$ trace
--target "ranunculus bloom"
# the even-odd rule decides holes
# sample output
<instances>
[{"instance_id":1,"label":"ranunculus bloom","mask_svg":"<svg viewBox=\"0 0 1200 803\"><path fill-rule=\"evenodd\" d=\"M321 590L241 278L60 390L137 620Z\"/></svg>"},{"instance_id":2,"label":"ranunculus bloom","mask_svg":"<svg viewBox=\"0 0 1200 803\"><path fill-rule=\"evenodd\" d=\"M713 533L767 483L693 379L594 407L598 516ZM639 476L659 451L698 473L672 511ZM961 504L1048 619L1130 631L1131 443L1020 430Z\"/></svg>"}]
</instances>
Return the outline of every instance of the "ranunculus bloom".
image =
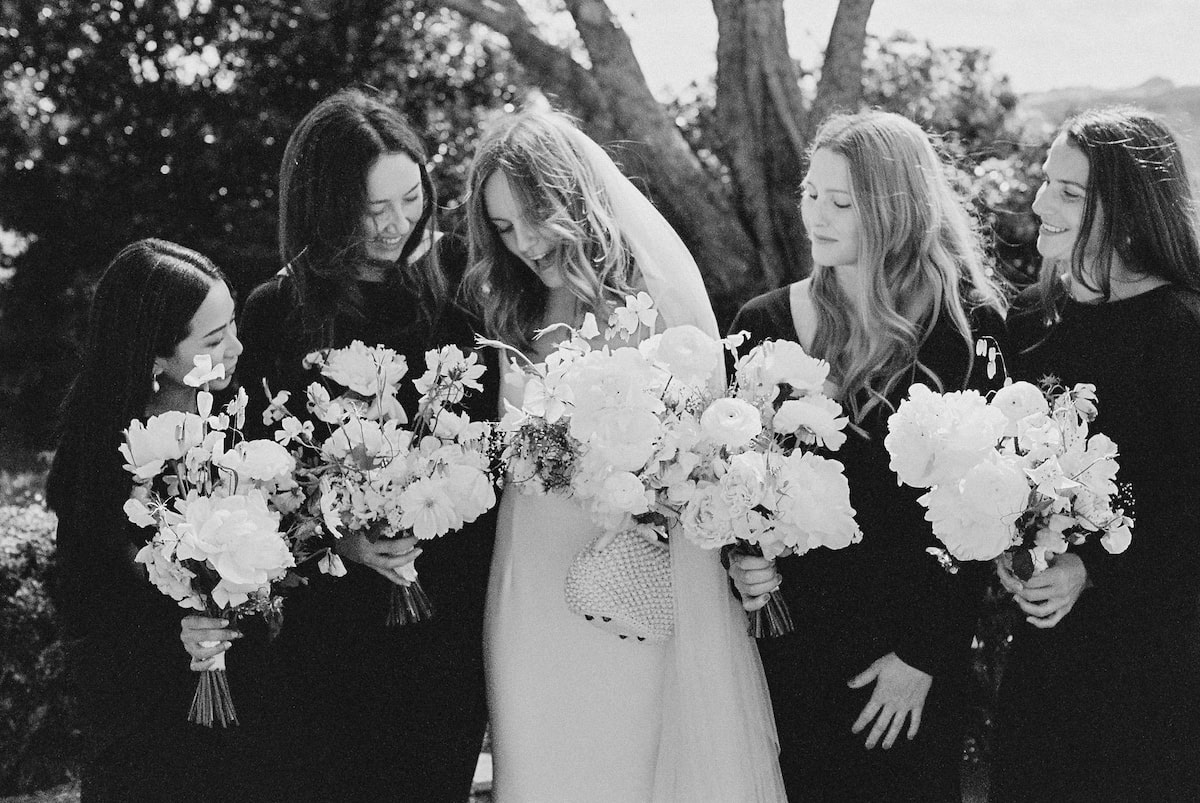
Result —
<instances>
[{"instance_id":1,"label":"ranunculus bloom","mask_svg":"<svg viewBox=\"0 0 1200 803\"><path fill-rule=\"evenodd\" d=\"M246 494L223 497L192 496L176 502L176 507L183 520L173 528L180 538L175 556L181 560L191 559L207 562L222 579L213 592L213 600L220 606L236 606L246 601L250 593L268 588L271 581L280 578L295 562L283 535L279 530L279 515L269 509L265 496L255 489Z\"/></svg>"},{"instance_id":2,"label":"ranunculus bloom","mask_svg":"<svg viewBox=\"0 0 1200 803\"><path fill-rule=\"evenodd\" d=\"M762 430L761 416L758 409L752 405L739 399L729 398L720 398L712 402L701 416L700 423L704 436L721 445L731 449L738 449L750 443Z\"/></svg>"},{"instance_id":3,"label":"ranunculus bloom","mask_svg":"<svg viewBox=\"0 0 1200 803\"><path fill-rule=\"evenodd\" d=\"M605 506L625 513L636 514L646 512L649 508L645 487L642 483L634 474L623 471L616 471L605 478L600 489L600 494Z\"/></svg>"},{"instance_id":4,"label":"ranunculus bloom","mask_svg":"<svg viewBox=\"0 0 1200 803\"><path fill-rule=\"evenodd\" d=\"M960 560L991 560L1012 546L1016 536L1015 521L1026 510L1030 493L1029 483L1021 469L1013 461L994 456L971 468L961 480L939 485L920 499L928 508L925 518L933 524L933 531L954 557Z\"/></svg>"},{"instance_id":5,"label":"ranunculus bloom","mask_svg":"<svg viewBox=\"0 0 1200 803\"><path fill-rule=\"evenodd\" d=\"M921 384L915 384L910 389L909 396L889 419L885 445L891 457L890 466L901 482L915 488L924 488L960 480L967 471L993 452L1009 421L1000 410L993 408L975 390L938 394Z\"/></svg>"},{"instance_id":6,"label":"ranunculus bloom","mask_svg":"<svg viewBox=\"0 0 1200 803\"><path fill-rule=\"evenodd\" d=\"M1042 391L1032 384L1024 381L1012 383L1000 389L991 399L991 406L1003 412L1008 422L1005 433L1006 436L1017 436L1018 422L1032 415L1045 415L1049 413L1049 405Z\"/></svg>"}]
</instances>

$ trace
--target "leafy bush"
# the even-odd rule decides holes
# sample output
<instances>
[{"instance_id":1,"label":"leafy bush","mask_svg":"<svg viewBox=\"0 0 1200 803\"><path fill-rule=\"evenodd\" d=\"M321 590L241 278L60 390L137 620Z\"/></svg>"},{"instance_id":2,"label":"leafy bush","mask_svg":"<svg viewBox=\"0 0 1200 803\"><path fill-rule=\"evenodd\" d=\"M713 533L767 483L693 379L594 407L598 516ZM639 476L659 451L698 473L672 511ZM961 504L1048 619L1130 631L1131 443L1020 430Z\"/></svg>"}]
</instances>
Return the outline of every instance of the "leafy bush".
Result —
<instances>
[{"instance_id":1,"label":"leafy bush","mask_svg":"<svg viewBox=\"0 0 1200 803\"><path fill-rule=\"evenodd\" d=\"M57 628L48 592L49 574L53 564L56 520L36 493L21 504L0 504L0 646L0 752L0 796L44 788L68 780L80 744L67 692L63 652L57 638Z\"/></svg>"}]
</instances>

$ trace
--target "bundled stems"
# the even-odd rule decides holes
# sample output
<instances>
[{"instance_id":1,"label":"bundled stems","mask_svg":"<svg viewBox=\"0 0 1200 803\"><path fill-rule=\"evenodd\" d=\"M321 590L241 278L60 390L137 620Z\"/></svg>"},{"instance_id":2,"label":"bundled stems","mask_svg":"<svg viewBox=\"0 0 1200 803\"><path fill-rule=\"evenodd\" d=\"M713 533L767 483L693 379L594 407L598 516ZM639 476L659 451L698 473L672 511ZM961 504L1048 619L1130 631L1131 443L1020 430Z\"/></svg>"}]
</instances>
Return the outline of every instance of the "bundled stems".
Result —
<instances>
[{"instance_id":1,"label":"bundled stems","mask_svg":"<svg viewBox=\"0 0 1200 803\"><path fill-rule=\"evenodd\" d=\"M189 721L209 728L213 727L214 723L224 727L239 724L224 668L205 670L201 672L188 716Z\"/></svg>"},{"instance_id":2,"label":"bundled stems","mask_svg":"<svg viewBox=\"0 0 1200 803\"><path fill-rule=\"evenodd\" d=\"M417 579L406 585L391 584L386 625L390 627L400 626L433 618L434 613L432 604Z\"/></svg>"}]
</instances>

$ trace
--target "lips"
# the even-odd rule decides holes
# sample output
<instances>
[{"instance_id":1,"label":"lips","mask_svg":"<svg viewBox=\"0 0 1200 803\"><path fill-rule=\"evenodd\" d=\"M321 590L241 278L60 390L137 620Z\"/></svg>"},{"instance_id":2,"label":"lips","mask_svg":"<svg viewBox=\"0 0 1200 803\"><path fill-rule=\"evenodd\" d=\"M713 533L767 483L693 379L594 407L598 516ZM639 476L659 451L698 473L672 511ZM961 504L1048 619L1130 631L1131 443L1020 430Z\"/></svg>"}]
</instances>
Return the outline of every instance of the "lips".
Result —
<instances>
[{"instance_id":1,"label":"lips","mask_svg":"<svg viewBox=\"0 0 1200 803\"><path fill-rule=\"evenodd\" d=\"M1059 227L1043 222L1040 226L1040 231L1047 234L1054 235L1066 232L1068 229L1064 227Z\"/></svg>"}]
</instances>

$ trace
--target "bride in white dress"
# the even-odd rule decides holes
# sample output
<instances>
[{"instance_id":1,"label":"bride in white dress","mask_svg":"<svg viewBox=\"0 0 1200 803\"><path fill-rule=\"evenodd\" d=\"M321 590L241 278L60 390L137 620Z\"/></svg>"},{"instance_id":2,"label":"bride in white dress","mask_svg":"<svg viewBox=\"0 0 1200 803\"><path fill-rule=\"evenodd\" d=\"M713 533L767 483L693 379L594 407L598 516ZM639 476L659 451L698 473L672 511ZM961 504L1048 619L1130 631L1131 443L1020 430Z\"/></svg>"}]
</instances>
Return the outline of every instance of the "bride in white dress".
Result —
<instances>
[{"instance_id":1,"label":"bride in white dress","mask_svg":"<svg viewBox=\"0 0 1200 803\"><path fill-rule=\"evenodd\" d=\"M675 636L663 643L622 640L568 610L562 588L572 559L601 533L582 506L570 498L526 495L510 485L501 501L485 623L485 655L493 746L494 798L502 803L544 803L670 801L783 801L774 725L757 652L716 555L672 537L670 549L675 601ZM483 313L489 335L523 349L535 363L553 349L553 337L534 341L531 332L555 323L580 324L588 311L602 322L626 294L644 288L654 299L665 326L690 323L717 337L717 328L697 267L676 234L601 149L561 114L529 111L502 118L482 139L471 170L468 215L471 257L467 280ZM520 404L523 376L513 371L504 383L509 402Z\"/></svg>"}]
</instances>

